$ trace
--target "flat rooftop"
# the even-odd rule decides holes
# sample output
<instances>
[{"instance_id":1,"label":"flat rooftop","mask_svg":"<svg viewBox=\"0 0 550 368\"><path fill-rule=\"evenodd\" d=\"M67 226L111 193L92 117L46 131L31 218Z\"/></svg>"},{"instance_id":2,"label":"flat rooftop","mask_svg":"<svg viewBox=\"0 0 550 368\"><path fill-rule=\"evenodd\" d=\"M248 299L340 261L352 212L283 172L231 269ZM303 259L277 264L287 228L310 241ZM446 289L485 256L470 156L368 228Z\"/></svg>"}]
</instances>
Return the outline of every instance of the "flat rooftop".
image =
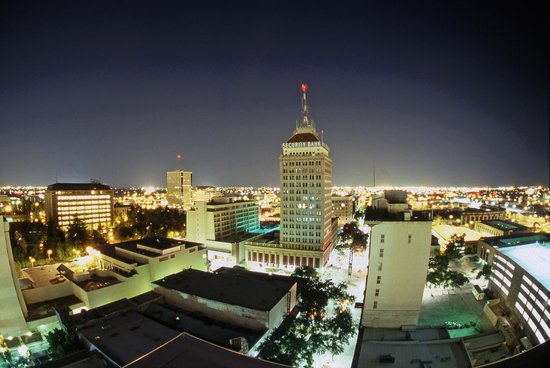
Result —
<instances>
[{"instance_id":1,"label":"flat rooftop","mask_svg":"<svg viewBox=\"0 0 550 368\"><path fill-rule=\"evenodd\" d=\"M214 320L204 316L200 316L196 313L190 313L172 306L155 303L151 303L144 312L147 316L180 332L185 332L220 346L231 349L230 340L239 337L245 337L250 347L254 346L264 333L255 330L251 330Z\"/></svg>"},{"instance_id":2,"label":"flat rooftop","mask_svg":"<svg viewBox=\"0 0 550 368\"><path fill-rule=\"evenodd\" d=\"M150 237L137 240L133 240L119 243L111 244L114 246L129 250L137 249L137 244L142 245L151 248L159 250L164 250L176 247L183 246L185 249L197 246L200 246L204 244L189 241L162 237Z\"/></svg>"},{"instance_id":3,"label":"flat rooftop","mask_svg":"<svg viewBox=\"0 0 550 368\"><path fill-rule=\"evenodd\" d=\"M449 339L449 333L445 327L440 327L436 328L432 327L417 327L414 330L404 331L400 329L392 328L365 328L363 331L363 341L427 341L445 339Z\"/></svg>"},{"instance_id":4,"label":"flat rooftop","mask_svg":"<svg viewBox=\"0 0 550 368\"><path fill-rule=\"evenodd\" d=\"M179 335L179 332L163 325L141 314L134 311L129 311L105 318L89 326L78 329L77 333L83 336L101 352L121 366L123 366L131 362Z\"/></svg>"},{"instance_id":5,"label":"flat rooftop","mask_svg":"<svg viewBox=\"0 0 550 368\"><path fill-rule=\"evenodd\" d=\"M271 310L286 294L295 283L292 279L284 280L278 277L262 278L253 278L247 277L237 274L210 273L192 269L188 269L181 272L166 277L160 280L155 281L154 284L170 289L175 290L191 295L195 295L207 299L214 300L228 304L244 307L256 310L267 311Z\"/></svg>"},{"instance_id":6,"label":"flat rooftop","mask_svg":"<svg viewBox=\"0 0 550 368\"><path fill-rule=\"evenodd\" d=\"M380 221L405 221L403 212L393 213L389 213L387 209L379 209L367 208L365 212L365 222ZM411 222L418 221L432 221L430 212L423 211L421 212L417 211L413 211L409 221Z\"/></svg>"},{"instance_id":7,"label":"flat rooftop","mask_svg":"<svg viewBox=\"0 0 550 368\"><path fill-rule=\"evenodd\" d=\"M81 304L83 305L83 303L80 299L73 295L69 295L64 297L48 300L39 303L27 304L29 320L40 319L49 316L55 315L55 307L68 307Z\"/></svg>"},{"instance_id":8,"label":"flat rooftop","mask_svg":"<svg viewBox=\"0 0 550 368\"><path fill-rule=\"evenodd\" d=\"M535 243L499 248L500 252L508 257L544 286L546 290L550 290L550 272L547 271L550 264L550 242L543 243L535 242Z\"/></svg>"},{"instance_id":9,"label":"flat rooftop","mask_svg":"<svg viewBox=\"0 0 550 368\"><path fill-rule=\"evenodd\" d=\"M237 233L237 234L222 238L218 239L216 239L216 241L230 243L238 243L250 239L259 235L261 234L259 233Z\"/></svg>"},{"instance_id":10,"label":"flat rooftop","mask_svg":"<svg viewBox=\"0 0 550 368\"><path fill-rule=\"evenodd\" d=\"M510 221L500 220L485 220L487 221L482 221L482 223L498 229L500 230L507 231L512 230L516 231L521 230L527 230L528 228L524 226Z\"/></svg>"},{"instance_id":11,"label":"flat rooftop","mask_svg":"<svg viewBox=\"0 0 550 368\"><path fill-rule=\"evenodd\" d=\"M392 336L387 330L382 340L369 340L371 334L364 328L360 334L361 340L357 358L355 356L353 367L385 368L389 367L396 368L406 367L411 368L421 367L442 368L471 367L466 349L460 340L440 340L426 341L410 340L406 341L400 340L391 340ZM421 332L429 337L430 333L426 331ZM401 331L399 329L395 329L396 333ZM437 331L435 335L440 334Z\"/></svg>"},{"instance_id":12,"label":"flat rooftop","mask_svg":"<svg viewBox=\"0 0 550 368\"><path fill-rule=\"evenodd\" d=\"M132 362L127 368L147 368L151 367L162 368L199 367L218 368L236 367L245 368L282 368L287 366L254 358L222 348L208 342L185 333L182 333L175 338L164 344L157 349Z\"/></svg>"},{"instance_id":13,"label":"flat rooftop","mask_svg":"<svg viewBox=\"0 0 550 368\"><path fill-rule=\"evenodd\" d=\"M515 234L504 236L496 237L492 237L484 239L483 241L488 244L499 248L506 247L522 245L536 243L545 243L550 242L550 235L545 233L536 233L531 234Z\"/></svg>"},{"instance_id":14,"label":"flat rooftop","mask_svg":"<svg viewBox=\"0 0 550 368\"><path fill-rule=\"evenodd\" d=\"M61 277L57 269L60 265L60 263L55 264L39 266L31 268L22 269L22 273L28 277L32 282L32 286L36 288L42 287L46 287L54 285L59 283L66 282L66 278Z\"/></svg>"},{"instance_id":15,"label":"flat rooftop","mask_svg":"<svg viewBox=\"0 0 550 368\"><path fill-rule=\"evenodd\" d=\"M479 240L482 236L479 232L463 227L456 226L443 224L441 225L436 225L432 226L432 232L436 233L447 242L451 239L452 235L456 234L460 235L465 234L465 241L475 241Z\"/></svg>"}]
</instances>

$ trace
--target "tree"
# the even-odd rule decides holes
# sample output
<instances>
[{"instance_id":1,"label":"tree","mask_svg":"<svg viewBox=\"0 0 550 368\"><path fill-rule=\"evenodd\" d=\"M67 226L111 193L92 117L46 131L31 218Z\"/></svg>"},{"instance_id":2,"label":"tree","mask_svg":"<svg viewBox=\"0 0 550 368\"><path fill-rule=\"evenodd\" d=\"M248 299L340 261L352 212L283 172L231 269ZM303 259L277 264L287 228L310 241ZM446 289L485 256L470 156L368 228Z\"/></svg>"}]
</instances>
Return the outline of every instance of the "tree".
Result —
<instances>
[{"instance_id":1,"label":"tree","mask_svg":"<svg viewBox=\"0 0 550 368\"><path fill-rule=\"evenodd\" d=\"M72 352L80 350L81 346L77 337L74 332L66 332L57 328L50 332L46 335L46 339L49 344L48 352L51 358L54 359L62 357Z\"/></svg>"},{"instance_id":2,"label":"tree","mask_svg":"<svg viewBox=\"0 0 550 368\"><path fill-rule=\"evenodd\" d=\"M355 252L361 252L365 250L368 239L368 235L362 232L358 227L356 222L353 221L349 223L344 225L342 229L338 235L339 240L334 248L340 253L338 254L343 254L345 249L351 249Z\"/></svg>"},{"instance_id":3,"label":"tree","mask_svg":"<svg viewBox=\"0 0 550 368\"><path fill-rule=\"evenodd\" d=\"M491 269L492 269L491 265L487 264L485 264L482 269L483 270L480 270L476 276L476 279L481 279L479 278L483 277L487 280L488 280L491 274Z\"/></svg>"},{"instance_id":4,"label":"tree","mask_svg":"<svg viewBox=\"0 0 550 368\"><path fill-rule=\"evenodd\" d=\"M89 234L85 223L77 217L75 216L72 223L68 227L66 233L66 239L74 245L77 246L81 246L91 238Z\"/></svg>"},{"instance_id":5,"label":"tree","mask_svg":"<svg viewBox=\"0 0 550 368\"><path fill-rule=\"evenodd\" d=\"M92 242L96 245L103 245L107 243L107 241L103 234L98 230L93 230L92 233Z\"/></svg>"},{"instance_id":6,"label":"tree","mask_svg":"<svg viewBox=\"0 0 550 368\"><path fill-rule=\"evenodd\" d=\"M465 242L465 234L459 235L455 233L451 235L451 237L445 249L444 254L451 260L457 259L461 257L464 250Z\"/></svg>"},{"instance_id":7,"label":"tree","mask_svg":"<svg viewBox=\"0 0 550 368\"><path fill-rule=\"evenodd\" d=\"M298 307L300 312L289 327L276 330L260 345L260 358L294 366L312 366L314 355L329 352L334 355L342 353L345 344L355 331L349 309L355 298L347 293L347 287L345 283L335 284L330 280L320 280L315 270L310 267L300 267L295 269L293 276L308 280L302 288ZM333 306L331 311L328 306Z\"/></svg>"},{"instance_id":8,"label":"tree","mask_svg":"<svg viewBox=\"0 0 550 368\"><path fill-rule=\"evenodd\" d=\"M441 286L445 288L450 287L454 288L459 287L465 284L469 280L461 272L453 271L448 269L449 263L449 257L446 255L438 255L429 259L429 268L426 282L435 286Z\"/></svg>"}]
</instances>

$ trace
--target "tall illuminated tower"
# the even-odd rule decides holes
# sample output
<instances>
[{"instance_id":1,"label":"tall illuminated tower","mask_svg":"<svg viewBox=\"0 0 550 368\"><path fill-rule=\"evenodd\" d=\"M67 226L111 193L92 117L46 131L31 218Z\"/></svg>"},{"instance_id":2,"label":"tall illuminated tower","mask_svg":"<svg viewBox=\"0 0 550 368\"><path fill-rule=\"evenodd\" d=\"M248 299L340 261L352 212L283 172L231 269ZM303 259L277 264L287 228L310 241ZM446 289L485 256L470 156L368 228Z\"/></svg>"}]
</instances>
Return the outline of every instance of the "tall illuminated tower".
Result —
<instances>
[{"instance_id":1,"label":"tall illuminated tower","mask_svg":"<svg viewBox=\"0 0 550 368\"><path fill-rule=\"evenodd\" d=\"M179 206L183 207L187 207L191 205L192 199L192 172L185 171L179 170L167 172L166 178L167 188L167 200L169 205Z\"/></svg>"},{"instance_id":2,"label":"tall illuminated tower","mask_svg":"<svg viewBox=\"0 0 550 368\"><path fill-rule=\"evenodd\" d=\"M286 254L282 258L283 265L292 267L307 265L317 268L324 266L328 260L329 254L333 244L337 225L332 219L332 204L331 200L332 178L332 161L329 154L329 147L323 142L323 138L317 132L314 123L309 114L309 107L307 101L307 86L304 82L301 86L302 96L302 108L301 117L297 122L293 135L282 145L282 153L280 157L281 209L281 231L280 244Z\"/></svg>"}]
</instances>

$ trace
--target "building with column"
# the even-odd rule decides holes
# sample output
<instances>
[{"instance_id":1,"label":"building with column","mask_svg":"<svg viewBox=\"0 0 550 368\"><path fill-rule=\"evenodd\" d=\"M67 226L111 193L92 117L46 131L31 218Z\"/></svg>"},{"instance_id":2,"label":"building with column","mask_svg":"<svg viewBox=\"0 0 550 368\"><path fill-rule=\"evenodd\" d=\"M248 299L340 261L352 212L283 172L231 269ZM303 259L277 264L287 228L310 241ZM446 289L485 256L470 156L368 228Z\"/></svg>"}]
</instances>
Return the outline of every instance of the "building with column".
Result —
<instances>
[{"instance_id":1,"label":"building with column","mask_svg":"<svg viewBox=\"0 0 550 368\"><path fill-rule=\"evenodd\" d=\"M395 200L391 200L393 207L373 208L369 209L365 216L365 224L371 226L371 232L369 238L369 262L362 319L361 326L368 327L396 328L406 325L417 325L427 275L431 244L431 219L420 217L412 212L404 202L400 208Z\"/></svg>"},{"instance_id":2,"label":"building with column","mask_svg":"<svg viewBox=\"0 0 550 368\"><path fill-rule=\"evenodd\" d=\"M318 268L323 267L327 262L335 240L337 225L337 219L332 217L332 201L331 197L332 181L332 162L329 148L318 133L310 116L306 93L308 87L304 82L301 86L302 96L302 115L296 126L293 134L282 146L282 153L279 158L281 191L280 198L281 213L280 230L280 243L275 245L271 243L256 242L249 244L246 255L247 262L259 262L259 259L265 260L264 254L269 256L269 264L275 267L294 267L306 265ZM288 264L290 258L301 263Z\"/></svg>"},{"instance_id":3,"label":"building with column","mask_svg":"<svg viewBox=\"0 0 550 368\"><path fill-rule=\"evenodd\" d=\"M97 230L101 228L105 230L112 226L113 219L114 193L110 186L99 183L56 183L48 186L45 195L46 221L56 221L60 227L65 229L74 221L75 217L84 222L90 230Z\"/></svg>"},{"instance_id":4,"label":"building with column","mask_svg":"<svg viewBox=\"0 0 550 368\"><path fill-rule=\"evenodd\" d=\"M179 170L167 172L166 176L167 196L167 201L170 206L187 207L191 205L192 201L192 172Z\"/></svg>"}]
</instances>

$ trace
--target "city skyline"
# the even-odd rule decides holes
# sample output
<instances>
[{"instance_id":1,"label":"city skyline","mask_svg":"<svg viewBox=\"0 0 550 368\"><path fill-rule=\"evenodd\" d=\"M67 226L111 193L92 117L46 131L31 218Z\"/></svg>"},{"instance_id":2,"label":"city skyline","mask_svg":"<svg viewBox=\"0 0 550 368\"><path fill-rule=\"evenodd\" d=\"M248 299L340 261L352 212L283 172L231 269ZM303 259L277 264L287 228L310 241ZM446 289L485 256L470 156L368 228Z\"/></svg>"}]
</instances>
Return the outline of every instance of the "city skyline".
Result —
<instances>
[{"instance_id":1,"label":"city skyline","mask_svg":"<svg viewBox=\"0 0 550 368\"><path fill-rule=\"evenodd\" d=\"M139 2L111 4L96 2L84 6L61 2L54 4L8 2L2 5L0 43L8 56L2 59L0 97L4 157L0 185L46 185L56 182L87 182L93 177L114 186L164 186L166 172L177 168L193 172L194 185L245 186L278 186L279 143L288 139L300 114L300 83L308 82L311 116L331 149L334 185L372 185L374 166L378 185L456 186L548 185L548 4L540 2L445 3L425 1L412 4L389 5L349 2L335 8L313 3L258 5L244 2L242 8L219 3L212 12L210 6Z\"/></svg>"}]
</instances>

